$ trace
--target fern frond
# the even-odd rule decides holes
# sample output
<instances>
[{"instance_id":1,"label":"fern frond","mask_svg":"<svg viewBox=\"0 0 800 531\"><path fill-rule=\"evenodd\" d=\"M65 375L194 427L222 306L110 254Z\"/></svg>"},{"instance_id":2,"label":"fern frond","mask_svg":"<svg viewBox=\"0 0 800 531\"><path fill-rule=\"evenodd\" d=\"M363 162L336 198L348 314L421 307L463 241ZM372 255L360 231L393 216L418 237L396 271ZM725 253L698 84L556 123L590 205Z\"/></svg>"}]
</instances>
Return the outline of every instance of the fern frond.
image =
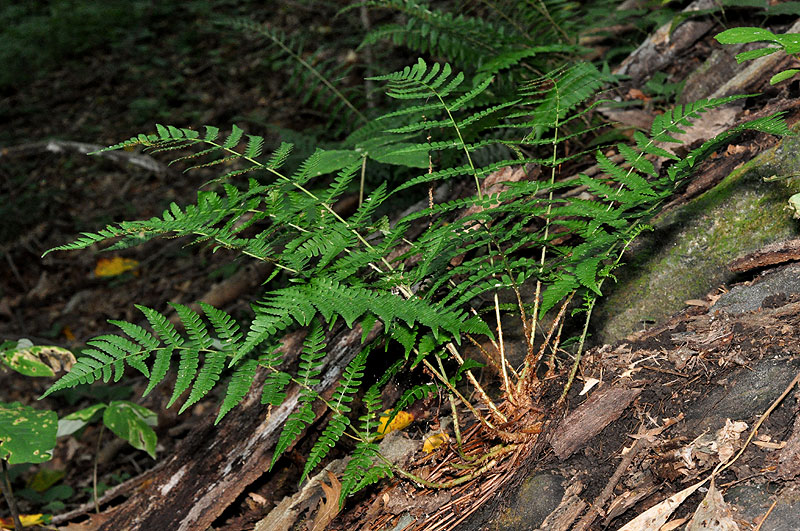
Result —
<instances>
[{"instance_id":1,"label":"fern frond","mask_svg":"<svg viewBox=\"0 0 800 531\"><path fill-rule=\"evenodd\" d=\"M226 393L214 424L218 424L226 414L242 401L250 389L253 383L258 365L258 360L254 359L247 359L235 368L227 387Z\"/></svg>"},{"instance_id":2,"label":"fern frond","mask_svg":"<svg viewBox=\"0 0 800 531\"><path fill-rule=\"evenodd\" d=\"M309 473L320 463L335 445L350 424L350 420L346 415L351 410L348 404L353 400L354 396L360 385L364 375L364 368L371 348L367 347L360 352L348 365L345 369L336 390L329 403L333 410L333 414L328 424L309 453L300 481L301 484L307 477Z\"/></svg>"},{"instance_id":3,"label":"fern frond","mask_svg":"<svg viewBox=\"0 0 800 531\"><path fill-rule=\"evenodd\" d=\"M735 95L719 98L705 99L684 105L679 105L672 109L667 110L662 114L656 116L651 127L651 137L654 142L660 142L683 143L671 135L686 133L681 127L689 127L693 124L693 120L699 119L701 114L715 108L737 100L754 96L752 95Z\"/></svg>"},{"instance_id":4,"label":"fern frond","mask_svg":"<svg viewBox=\"0 0 800 531\"><path fill-rule=\"evenodd\" d=\"M52 385L41 397L45 397L56 391L73 387L83 384L90 384L100 379L106 383L113 378L114 383L118 381L123 377L125 363L148 376L148 371L142 360L149 353L143 352L137 345L118 336L108 335L97 338L87 343L96 348L86 349L67 374L63 376Z\"/></svg>"},{"instance_id":5,"label":"fern frond","mask_svg":"<svg viewBox=\"0 0 800 531\"><path fill-rule=\"evenodd\" d=\"M281 371L269 373L262 389L261 404L269 404L275 406L281 405L286 397L284 390L291 380L291 375Z\"/></svg>"},{"instance_id":6,"label":"fern frond","mask_svg":"<svg viewBox=\"0 0 800 531\"><path fill-rule=\"evenodd\" d=\"M271 469L286 449L297 440L301 433L315 418L312 406L313 401L319 397L312 387L319 383L318 377L321 372L322 360L324 354L325 341L323 329L319 321L315 321L305 340L297 377L298 382L301 386L298 397L298 408L290 414L285 423L274 451L270 467Z\"/></svg>"},{"instance_id":7,"label":"fern frond","mask_svg":"<svg viewBox=\"0 0 800 531\"><path fill-rule=\"evenodd\" d=\"M386 95L396 99L424 99L433 97L444 98L460 86L464 79L462 71L451 77L452 69L446 62L443 66L435 62L429 69L425 61L421 57L413 67L406 67L401 71L390 74L370 77L370 80L387 82Z\"/></svg>"},{"instance_id":8,"label":"fern frond","mask_svg":"<svg viewBox=\"0 0 800 531\"><path fill-rule=\"evenodd\" d=\"M150 373L150 379L146 388L143 393L143 396L147 396L166 376L169 370L171 359L175 349L174 347L165 347L157 350L155 358Z\"/></svg>"},{"instance_id":9,"label":"fern frond","mask_svg":"<svg viewBox=\"0 0 800 531\"><path fill-rule=\"evenodd\" d=\"M198 372L189 396L178 412L181 413L205 396L216 384L225 366L225 361L235 349L242 335L239 331L239 326L230 315L206 303L201 302L200 305L214 327L215 331L222 342L221 348L206 353L203 365Z\"/></svg>"}]
</instances>

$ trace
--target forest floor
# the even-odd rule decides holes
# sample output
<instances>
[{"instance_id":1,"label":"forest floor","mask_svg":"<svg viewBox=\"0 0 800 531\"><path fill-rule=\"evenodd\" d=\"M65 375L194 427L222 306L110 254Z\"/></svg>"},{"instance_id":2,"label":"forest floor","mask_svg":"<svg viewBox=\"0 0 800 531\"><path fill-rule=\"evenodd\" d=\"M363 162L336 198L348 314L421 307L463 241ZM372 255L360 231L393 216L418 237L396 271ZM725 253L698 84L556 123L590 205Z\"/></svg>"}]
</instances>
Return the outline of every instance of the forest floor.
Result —
<instances>
[{"instance_id":1,"label":"forest floor","mask_svg":"<svg viewBox=\"0 0 800 531\"><path fill-rule=\"evenodd\" d=\"M134 304L165 310L165 301L184 303L210 299L232 315L246 316L262 279L258 270L222 251L185 246L178 240L158 241L109 255L80 252L42 254L49 249L111 222L157 216L172 202L191 203L205 177L162 166L150 171L125 161L89 157L67 145L47 145L49 139L109 145L151 128L150 120L181 125L207 123L226 124L245 116L270 116L274 124L298 126L290 106L251 85L253 77L265 73L256 66L259 48L228 39L215 43L221 61L210 63L199 55L164 56L160 62L135 60L130 51L89 54L0 99L0 252L0 340L27 338L38 344L53 344L77 350L90 338L110 331L109 319L142 321ZM791 396L770 411L774 399L794 383L800 346L800 289L787 282L745 311L722 310L729 287L710 287L711 294L669 321L610 346L598 346L587 353L580 377L608 382L596 404L581 411L582 397L570 395L569 410L602 417L596 432L560 442L554 414L547 448L537 447L530 453L502 462L479 481L450 492L418 489L406 481L390 481L350 502L331 527L374 529L413 529L526 528L513 519L542 519L558 508L574 512L577 498L604 508L594 525L616 527L681 489L705 478L728 452L738 452L758 421L759 431L738 459L715 482L726 494L735 486L756 486L763 495L733 517L741 526L758 524L771 507L799 508L793 501L777 504L777 499L798 486L800 434L796 401ZM91 502L92 470L97 461L99 493L140 475L157 462L106 433L97 451L100 426L89 426L81 435L58 443L53 460L39 467L19 466L11 469L22 513L65 513ZM304 453L300 446L243 493L214 522L213 529L231 531L250 529L286 496L295 493ZM101 400L138 399L147 383L142 377L128 379L126 386L94 385L35 402L51 383L0 372L1 400L54 408L61 416ZM215 408L211 400L202 401L180 416L164 407L169 397L163 385L140 403L158 413L158 457L169 455L185 436ZM447 447L429 455L420 451L425 430L448 416L433 408L398 436L410 441L409 466L435 473L431 460L447 463ZM501 494L519 486L535 470L546 484L534 497L553 486L547 499L555 502L534 515ZM116 257L133 260L134 268L108 277L97 274L101 259ZM699 490L676 515L689 518L703 496ZM319 494L296 517L312 520ZM709 45L705 41L686 62L697 62ZM169 100L179 75L182 95ZM567 417L569 423L590 422L582 417ZM489 523L491 513L507 519ZM83 528L100 525L101 517ZM497 382L487 371L487 383ZM107 508L120 500L106 500Z\"/></svg>"}]
</instances>

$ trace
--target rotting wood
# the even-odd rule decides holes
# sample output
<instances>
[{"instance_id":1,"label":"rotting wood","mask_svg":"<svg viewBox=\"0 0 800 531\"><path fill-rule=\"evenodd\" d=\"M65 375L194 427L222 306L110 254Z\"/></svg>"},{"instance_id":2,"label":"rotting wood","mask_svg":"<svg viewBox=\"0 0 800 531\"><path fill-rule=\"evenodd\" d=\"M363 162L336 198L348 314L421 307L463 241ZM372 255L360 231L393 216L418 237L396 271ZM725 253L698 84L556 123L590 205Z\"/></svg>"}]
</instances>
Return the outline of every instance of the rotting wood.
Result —
<instances>
[{"instance_id":1,"label":"rotting wood","mask_svg":"<svg viewBox=\"0 0 800 531\"><path fill-rule=\"evenodd\" d=\"M634 506L640 501L652 495L659 489L659 485L651 480L630 491L626 491L613 499L607 508L605 518L602 524L604 527L609 525L613 520L624 513L629 509Z\"/></svg>"},{"instance_id":2,"label":"rotting wood","mask_svg":"<svg viewBox=\"0 0 800 531\"><path fill-rule=\"evenodd\" d=\"M296 386L289 390L285 402L267 415L268 407L260 404L260 386L255 384L242 403L228 414L221 424L215 428L211 415L201 422L178 446L173 454L154 468L144 473L139 483L140 487L126 502L108 512L109 519L98 529L108 531L122 529L157 529L184 530L207 529L214 521L241 493L246 487L261 476L268 467L284 421L293 410L298 398L298 390ZM361 329L357 326L332 340L321 382L316 390L322 394L334 387L343 369L361 348ZM283 349L287 358L295 359L302 347L302 333L293 333L285 338ZM367 341L374 339L380 326L376 325ZM315 415L318 420L325 410L317 409Z\"/></svg>"},{"instance_id":3,"label":"rotting wood","mask_svg":"<svg viewBox=\"0 0 800 531\"><path fill-rule=\"evenodd\" d=\"M120 151L106 151L99 153L106 146L81 142L62 140L49 140L47 141L24 144L4 148L0 150L0 159L6 157L35 156L45 152L56 153L64 153L71 152L86 155L94 152L101 157L122 165L129 164L143 168L156 174L167 174L171 171L169 167L149 156L134 152Z\"/></svg>"},{"instance_id":4,"label":"rotting wood","mask_svg":"<svg viewBox=\"0 0 800 531\"><path fill-rule=\"evenodd\" d=\"M786 440L786 445L778 451L777 455L774 460L776 464L775 473L778 477L784 480L790 480L800 476L800 415L795 414L792 432ZM795 395L800 401L800 391L796 391Z\"/></svg>"},{"instance_id":5,"label":"rotting wood","mask_svg":"<svg viewBox=\"0 0 800 531\"><path fill-rule=\"evenodd\" d=\"M618 385L605 385L596 390L587 400L560 422L558 426L553 432L555 437L551 444L557 456L563 460L567 458L598 434L608 425L620 417L622 413L643 390L639 388L629 388Z\"/></svg>"},{"instance_id":6,"label":"rotting wood","mask_svg":"<svg viewBox=\"0 0 800 531\"><path fill-rule=\"evenodd\" d=\"M639 453L650 444L649 440L645 438L638 438L630 449L624 456L614 473L601 493L597 497L591 505L589 509L574 528L577 531L587 531L600 513L608 500L612 495L614 489Z\"/></svg>"},{"instance_id":7,"label":"rotting wood","mask_svg":"<svg viewBox=\"0 0 800 531\"><path fill-rule=\"evenodd\" d=\"M546 517L539 530L544 531L566 531L571 529L572 524L584 510L588 504L579 496L584 488L584 484L580 481L572 481L567 488L558 507L552 513Z\"/></svg>"},{"instance_id":8,"label":"rotting wood","mask_svg":"<svg viewBox=\"0 0 800 531\"><path fill-rule=\"evenodd\" d=\"M735 260L728 265L728 269L734 272L742 273L769 266L800 260L800 239L791 239L785 241L777 242L770 244L759 250L748 254Z\"/></svg>"},{"instance_id":9,"label":"rotting wood","mask_svg":"<svg viewBox=\"0 0 800 531\"><path fill-rule=\"evenodd\" d=\"M687 20L676 27L670 35L670 24L666 24L649 36L635 51L630 54L613 73L620 75L628 75L637 84L677 58L679 54L688 49L708 32L714 25L713 20L696 18ZM711 0L695 0L683 12L703 10L715 7L715 2Z\"/></svg>"}]
</instances>

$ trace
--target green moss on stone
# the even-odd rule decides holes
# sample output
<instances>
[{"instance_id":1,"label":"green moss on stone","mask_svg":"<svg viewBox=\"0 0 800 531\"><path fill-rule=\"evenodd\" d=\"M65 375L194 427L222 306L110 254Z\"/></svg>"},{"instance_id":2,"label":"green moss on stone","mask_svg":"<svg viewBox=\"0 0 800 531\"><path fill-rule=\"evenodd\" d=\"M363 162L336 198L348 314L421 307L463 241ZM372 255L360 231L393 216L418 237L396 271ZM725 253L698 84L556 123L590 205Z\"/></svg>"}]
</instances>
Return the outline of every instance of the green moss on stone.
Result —
<instances>
[{"instance_id":1,"label":"green moss on stone","mask_svg":"<svg viewBox=\"0 0 800 531\"><path fill-rule=\"evenodd\" d=\"M756 250L772 242L797 236L797 222L787 208L788 197L800 191L800 179L790 178L764 182L765 177L793 175L800 166L800 140L792 136L785 139L775 148L761 154L734 171L715 187L681 207L654 220L655 231L644 235L625 258L627 265L619 272L617 286L609 286L607 296L596 309L593 319L598 341L610 342L642 328L644 321L661 321L683 308L686 300L699 298L733 278L726 265L736 258Z\"/></svg>"}]
</instances>

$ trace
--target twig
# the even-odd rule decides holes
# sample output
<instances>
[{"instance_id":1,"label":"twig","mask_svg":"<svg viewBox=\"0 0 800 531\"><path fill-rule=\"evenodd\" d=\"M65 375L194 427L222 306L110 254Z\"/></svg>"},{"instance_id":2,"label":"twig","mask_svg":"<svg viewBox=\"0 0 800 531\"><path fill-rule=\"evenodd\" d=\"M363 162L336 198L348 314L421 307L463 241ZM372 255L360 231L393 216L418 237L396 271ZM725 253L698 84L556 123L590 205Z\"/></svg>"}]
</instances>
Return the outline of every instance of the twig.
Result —
<instances>
[{"instance_id":1,"label":"twig","mask_svg":"<svg viewBox=\"0 0 800 531\"><path fill-rule=\"evenodd\" d=\"M95 511L98 515L100 513L97 490L97 479L98 459L103 432L104 432L105 424L101 424L100 429L97 440L94 462L93 471L93 499Z\"/></svg>"},{"instance_id":2,"label":"twig","mask_svg":"<svg viewBox=\"0 0 800 531\"><path fill-rule=\"evenodd\" d=\"M597 497L591 505L586 513L574 528L577 531L583 531L588 529L613 493L613 490L640 451L646 448L649 444L647 438L643 437L637 439L629 451L623 458L612 476L603 490Z\"/></svg>"},{"instance_id":3,"label":"twig","mask_svg":"<svg viewBox=\"0 0 800 531\"><path fill-rule=\"evenodd\" d=\"M14 524L15 531L22 531L23 527L19 519L18 509L13 494L8 476L8 466L5 459L0 459L2 462L2 482L0 482L0 486L11 513Z\"/></svg>"},{"instance_id":4,"label":"twig","mask_svg":"<svg viewBox=\"0 0 800 531\"><path fill-rule=\"evenodd\" d=\"M760 531L764 523L773 510L776 506L778 502L778 499L776 498L771 505L766 513L760 521L754 531Z\"/></svg>"},{"instance_id":5,"label":"twig","mask_svg":"<svg viewBox=\"0 0 800 531\"><path fill-rule=\"evenodd\" d=\"M772 404L759 419L753 427L749 436L746 440L742 447L732 459L724 463L720 463L714 470L711 475L712 478L716 476L733 464L744 452L762 424L792 390L794 386L800 383L800 371L798 373L783 392Z\"/></svg>"}]
</instances>

